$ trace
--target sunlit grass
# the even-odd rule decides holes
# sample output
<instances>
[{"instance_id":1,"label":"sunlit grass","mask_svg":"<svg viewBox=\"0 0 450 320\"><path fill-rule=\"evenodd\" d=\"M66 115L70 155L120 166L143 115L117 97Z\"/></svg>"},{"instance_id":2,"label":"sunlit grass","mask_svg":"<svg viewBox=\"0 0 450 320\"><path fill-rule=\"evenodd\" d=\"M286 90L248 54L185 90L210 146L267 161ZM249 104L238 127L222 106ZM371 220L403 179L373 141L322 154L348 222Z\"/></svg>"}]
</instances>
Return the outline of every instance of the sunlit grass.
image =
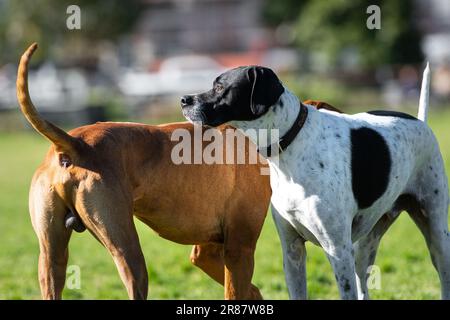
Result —
<instances>
[{"instance_id":1,"label":"sunlit grass","mask_svg":"<svg viewBox=\"0 0 450 320\"><path fill-rule=\"evenodd\" d=\"M0 299L40 299L37 277L37 267L38 249L37 240L32 229L27 208L28 196L28 189L32 174L43 158L49 143L35 132L0 134ZM382 279L382 290L371 290L372 297L376 299L437 299L440 295L438 276L432 265L422 236L407 215L402 215L383 239L376 263L380 267ZM160 238L149 228L136 221L149 272L149 298L154 299L223 299L223 289L201 271L191 265L189 260L190 246L178 245ZM126 299L127 295L108 252L86 231L82 234L74 234L70 244L70 263L81 267L81 290L65 290L64 299ZM254 283L260 287L265 299L284 299L288 297L282 269L281 248L272 220L269 214L257 247ZM308 244L308 287L309 297L313 299L336 299L338 296L333 273L321 249ZM448 172L450 171L450 110L436 114L432 113L429 122L438 137Z\"/></svg>"}]
</instances>

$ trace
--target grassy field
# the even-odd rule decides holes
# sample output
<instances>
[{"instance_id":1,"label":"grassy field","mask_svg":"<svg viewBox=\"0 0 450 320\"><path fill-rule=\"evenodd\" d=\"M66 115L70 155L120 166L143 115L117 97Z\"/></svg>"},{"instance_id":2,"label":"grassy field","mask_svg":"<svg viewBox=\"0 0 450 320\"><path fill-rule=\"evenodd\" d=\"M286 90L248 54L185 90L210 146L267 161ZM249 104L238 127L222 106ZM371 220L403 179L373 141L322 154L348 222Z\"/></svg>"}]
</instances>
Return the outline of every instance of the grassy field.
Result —
<instances>
[{"instance_id":1,"label":"grassy field","mask_svg":"<svg viewBox=\"0 0 450 320\"><path fill-rule=\"evenodd\" d=\"M35 132L27 133L0 133L0 299L40 299L37 275L38 244L30 223L27 207L28 189L32 173L41 161L49 144ZM438 276L433 268L423 239L419 231L406 214L401 216L383 239L376 262L381 271L381 290L372 290L371 294L373 299L438 299L440 294ZM136 221L149 272L149 299L223 299L223 289L189 263L190 246L182 246L159 238L153 231ZM64 299L126 299L127 295L108 252L87 232L82 234L73 234L70 246L70 265L78 265L81 270L81 290L64 290ZM257 247L254 283L259 286L266 299L288 299L283 276L280 244L271 218L269 215ZM308 291L310 299L338 299L337 289L331 269L321 249L308 243ZM447 167L447 172L450 172L450 111L430 115L430 124L438 137Z\"/></svg>"}]
</instances>

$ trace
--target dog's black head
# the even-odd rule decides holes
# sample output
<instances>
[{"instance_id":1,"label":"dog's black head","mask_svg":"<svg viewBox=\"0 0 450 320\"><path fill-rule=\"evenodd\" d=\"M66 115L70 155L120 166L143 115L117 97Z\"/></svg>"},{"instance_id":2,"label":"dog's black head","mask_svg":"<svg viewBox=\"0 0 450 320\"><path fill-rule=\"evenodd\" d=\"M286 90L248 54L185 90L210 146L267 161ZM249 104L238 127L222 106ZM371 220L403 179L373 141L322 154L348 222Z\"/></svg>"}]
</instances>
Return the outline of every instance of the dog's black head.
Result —
<instances>
[{"instance_id":1,"label":"dog's black head","mask_svg":"<svg viewBox=\"0 0 450 320\"><path fill-rule=\"evenodd\" d=\"M214 82L212 90L196 95L187 95L182 97L181 102L182 110L183 114L188 120L201 122L206 125L213 126L217 126L232 120L243 121L248 121L256 119L266 113L270 106L274 105L285 90L278 78L272 70L264 67L256 66L248 66L233 69L226 72L217 77Z\"/></svg>"}]
</instances>

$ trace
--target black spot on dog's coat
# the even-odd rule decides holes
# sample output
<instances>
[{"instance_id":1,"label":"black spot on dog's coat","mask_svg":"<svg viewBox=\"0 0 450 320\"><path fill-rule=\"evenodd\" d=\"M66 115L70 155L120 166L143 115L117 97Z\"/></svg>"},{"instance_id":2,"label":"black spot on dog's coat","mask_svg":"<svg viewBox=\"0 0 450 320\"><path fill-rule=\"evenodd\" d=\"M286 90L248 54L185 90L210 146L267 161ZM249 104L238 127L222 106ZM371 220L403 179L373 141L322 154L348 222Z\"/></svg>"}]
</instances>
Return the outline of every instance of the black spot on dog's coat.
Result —
<instances>
[{"instance_id":1,"label":"black spot on dog's coat","mask_svg":"<svg viewBox=\"0 0 450 320\"><path fill-rule=\"evenodd\" d=\"M350 285L348 281L348 279L344 286L344 289L346 292L350 291L351 287L350 289Z\"/></svg>"},{"instance_id":2,"label":"black spot on dog's coat","mask_svg":"<svg viewBox=\"0 0 450 320\"><path fill-rule=\"evenodd\" d=\"M374 111L369 111L366 113L378 116L383 116L396 117L404 119L414 120L418 120L417 118L411 115L402 112L383 110L372 110Z\"/></svg>"},{"instance_id":3,"label":"black spot on dog's coat","mask_svg":"<svg viewBox=\"0 0 450 320\"><path fill-rule=\"evenodd\" d=\"M370 207L385 191L389 182L389 176L392 164L389 149L383 137L375 130L365 127L351 130L351 155L352 189L359 208L362 209Z\"/></svg>"}]
</instances>

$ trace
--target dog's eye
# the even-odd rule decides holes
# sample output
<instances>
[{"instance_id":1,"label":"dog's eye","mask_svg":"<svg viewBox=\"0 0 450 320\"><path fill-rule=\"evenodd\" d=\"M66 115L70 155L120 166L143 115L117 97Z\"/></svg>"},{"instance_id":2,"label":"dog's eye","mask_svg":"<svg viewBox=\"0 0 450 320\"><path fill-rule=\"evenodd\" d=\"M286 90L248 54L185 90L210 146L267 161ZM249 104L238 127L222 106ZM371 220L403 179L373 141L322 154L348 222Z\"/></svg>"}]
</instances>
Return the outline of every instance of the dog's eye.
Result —
<instances>
[{"instance_id":1,"label":"dog's eye","mask_svg":"<svg viewBox=\"0 0 450 320\"><path fill-rule=\"evenodd\" d=\"M224 87L220 84L216 84L214 87L214 91L217 93L219 93L223 91Z\"/></svg>"}]
</instances>

